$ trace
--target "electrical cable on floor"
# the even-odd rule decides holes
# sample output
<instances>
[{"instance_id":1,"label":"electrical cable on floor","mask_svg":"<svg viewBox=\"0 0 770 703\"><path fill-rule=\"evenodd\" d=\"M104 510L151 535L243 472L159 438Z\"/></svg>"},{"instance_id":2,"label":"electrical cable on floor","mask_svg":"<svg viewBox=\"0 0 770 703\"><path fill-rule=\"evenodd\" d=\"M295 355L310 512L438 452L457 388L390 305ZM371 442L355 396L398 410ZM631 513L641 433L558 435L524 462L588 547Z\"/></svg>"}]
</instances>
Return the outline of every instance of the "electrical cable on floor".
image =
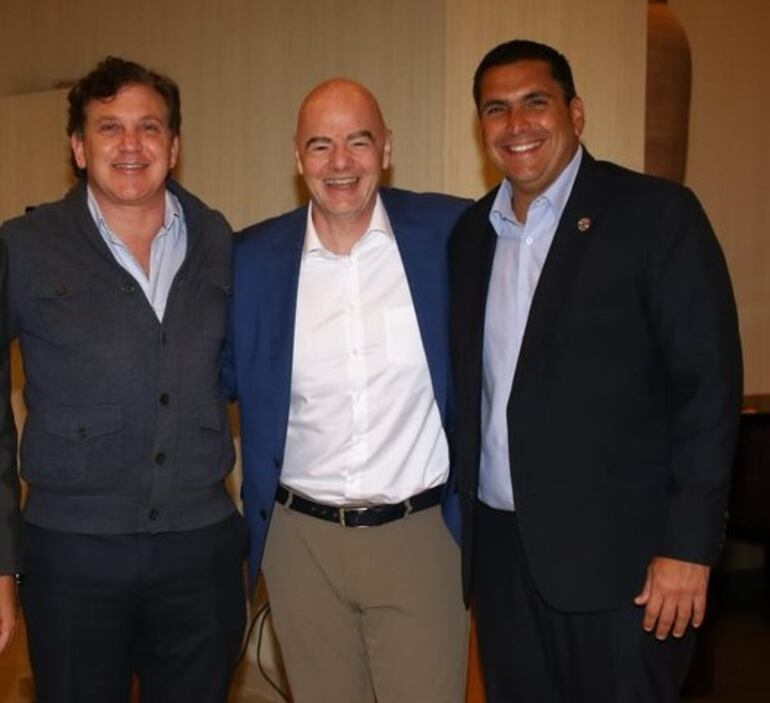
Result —
<instances>
[{"instance_id":1,"label":"electrical cable on floor","mask_svg":"<svg viewBox=\"0 0 770 703\"><path fill-rule=\"evenodd\" d=\"M267 617L270 613L270 605L268 601L258 609L252 619L248 626L242 647L235 664L236 669L240 664L245 656L249 643L255 627L259 621L259 625L256 650L256 664L261 675L280 697L283 702L290 703L290 698L270 676L263 666L261 656L263 635Z\"/></svg>"},{"instance_id":2,"label":"electrical cable on floor","mask_svg":"<svg viewBox=\"0 0 770 703\"><path fill-rule=\"evenodd\" d=\"M258 608L247 628L240 651L237 657L233 668L236 669L241 663L244 658L248 648L248 644L251 638L255 626L260 617L265 613L269 611L269 602L267 602L259 608Z\"/></svg>"},{"instance_id":3,"label":"electrical cable on floor","mask_svg":"<svg viewBox=\"0 0 770 703\"><path fill-rule=\"evenodd\" d=\"M257 665L261 674L274 690L276 691L283 701L289 703L290 699L287 693L284 692L270 677L263 667L261 659L262 641L265 624L270 611L269 602L262 608L265 611L260 623L257 644Z\"/></svg>"}]
</instances>

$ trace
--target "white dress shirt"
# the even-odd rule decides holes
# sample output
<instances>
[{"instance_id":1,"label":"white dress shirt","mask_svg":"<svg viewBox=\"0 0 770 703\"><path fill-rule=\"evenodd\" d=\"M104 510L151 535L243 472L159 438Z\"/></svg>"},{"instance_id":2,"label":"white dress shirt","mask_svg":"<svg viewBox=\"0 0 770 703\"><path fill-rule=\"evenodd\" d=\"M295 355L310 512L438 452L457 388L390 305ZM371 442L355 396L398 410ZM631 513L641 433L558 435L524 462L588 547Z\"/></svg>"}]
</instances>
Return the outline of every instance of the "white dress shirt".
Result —
<instances>
[{"instance_id":1,"label":"white dress shirt","mask_svg":"<svg viewBox=\"0 0 770 703\"><path fill-rule=\"evenodd\" d=\"M478 498L491 507L503 510L514 510L514 501L509 458L507 408L520 349L531 305L541 272L575 179L582 155L581 146L572 160L547 190L530 204L524 225L517 220L512 208L512 190L509 181L502 182L490 212L490 221L498 236L490 278L485 314L481 411L482 433Z\"/></svg>"},{"instance_id":2,"label":"white dress shirt","mask_svg":"<svg viewBox=\"0 0 770 703\"><path fill-rule=\"evenodd\" d=\"M398 502L446 481L448 474L448 450L411 296L399 250L379 195L368 229L348 255L337 255L324 248L312 223L312 203L308 213L305 242L299 274L288 431L281 481L284 485L315 500L332 505L362 505Z\"/></svg>"}]
</instances>

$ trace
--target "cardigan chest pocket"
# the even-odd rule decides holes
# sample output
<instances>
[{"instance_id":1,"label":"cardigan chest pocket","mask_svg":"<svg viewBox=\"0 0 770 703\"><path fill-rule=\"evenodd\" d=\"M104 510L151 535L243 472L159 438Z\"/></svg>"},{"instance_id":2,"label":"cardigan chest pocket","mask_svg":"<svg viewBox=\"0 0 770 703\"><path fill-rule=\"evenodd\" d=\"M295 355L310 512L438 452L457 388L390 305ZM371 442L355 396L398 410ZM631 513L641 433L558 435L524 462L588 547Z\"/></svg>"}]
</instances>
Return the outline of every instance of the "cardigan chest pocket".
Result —
<instances>
[{"instance_id":1,"label":"cardigan chest pocket","mask_svg":"<svg viewBox=\"0 0 770 703\"><path fill-rule=\"evenodd\" d=\"M80 347L105 343L114 338L114 334L119 323L119 317L105 299L105 290L96 287L87 273L75 271L68 271L60 274L44 276L35 281L31 293L37 316L36 329L31 330L35 335L61 346L76 346Z\"/></svg>"},{"instance_id":2,"label":"cardigan chest pocket","mask_svg":"<svg viewBox=\"0 0 770 703\"><path fill-rule=\"evenodd\" d=\"M213 401L199 404L192 416L192 425L186 433L179 445L182 449L180 459L178 463L181 468L183 480L188 485L199 487L210 486L222 480L231 471L235 458L235 452L229 426L229 418L224 401Z\"/></svg>"},{"instance_id":3,"label":"cardigan chest pocket","mask_svg":"<svg viewBox=\"0 0 770 703\"><path fill-rule=\"evenodd\" d=\"M112 405L84 407L51 407L43 410L41 416L30 415L24 430L21 459L22 476L32 485L57 490L76 489L86 492L113 484L125 476L127 446L121 406Z\"/></svg>"}]
</instances>

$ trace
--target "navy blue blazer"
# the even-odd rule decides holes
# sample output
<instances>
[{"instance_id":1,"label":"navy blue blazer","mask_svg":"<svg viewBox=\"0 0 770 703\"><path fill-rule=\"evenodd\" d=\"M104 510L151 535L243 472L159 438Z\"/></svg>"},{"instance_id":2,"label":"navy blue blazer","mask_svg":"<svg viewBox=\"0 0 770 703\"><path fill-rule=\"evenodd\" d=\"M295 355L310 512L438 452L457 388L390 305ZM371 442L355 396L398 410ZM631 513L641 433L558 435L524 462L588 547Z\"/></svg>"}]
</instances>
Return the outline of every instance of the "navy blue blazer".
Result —
<instances>
[{"instance_id":1,"label":"navy blue blazer","mask_svg":"<svg viewBox=\"0 0 770 703\"><path fill-rule=\"evenodd\" d=\"M247 228L236 237L233 265L233 290L228 338L224 354L223 381L231 397L239 401L242 447L244 511L251 530L250 579L252 586L259 568L283 460L289 412L297 286L308 211L307 206ZM435 396L445 430L450 428L450 373L448 343L448 281L446 245L453 224L469 202L440 194L419 194L393 189L381 189L380 193L392 227L405 270L426 355ZM455 538L459 538L459 509L455 491L450 480L442 506L445 522Z\"/></svg>"},{"instance_id":2,"label":"navy blue blazer","mask_svg":"<svg viewBox=\"0 0 770 703\"><path fill-rule=\"evenodd\" d=\"M558 226L532 302L507 407L510 467L520 533L536 588L551 605L563 611L584 612L629 605L643 585L647 564L656 555L713 565L722 547L725 508L741 399L741 356L735 306L724 257L702 208L691 191L674 184L632 172L584 153L579 172ZM480 411L484 310L496 239L489 220L494 190L461 216L450 243L450 329L456 405L455 463L462 508L464 586L467 599L471 594L473 534L481 440Z\"/></svg>"}]
</instances>

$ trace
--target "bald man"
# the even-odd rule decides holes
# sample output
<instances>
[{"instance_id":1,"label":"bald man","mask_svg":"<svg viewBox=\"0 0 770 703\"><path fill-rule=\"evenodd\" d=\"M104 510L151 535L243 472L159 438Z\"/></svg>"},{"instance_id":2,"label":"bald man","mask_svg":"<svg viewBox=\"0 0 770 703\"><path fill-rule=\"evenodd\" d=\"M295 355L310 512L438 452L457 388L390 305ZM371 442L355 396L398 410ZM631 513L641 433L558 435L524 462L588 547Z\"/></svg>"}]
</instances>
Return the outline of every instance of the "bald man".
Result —
<instances>
[{"instance_id":1,"label":"bald man","mask_svg":"<svg viewBox=\"0 0 770 703\"><path fill-rule=\"evenodd\" d=\"M448 406L447 292L446 243L452 225L467 203L452 197L381 188L382 174L390 166L392 140L376 100L366 88L349 80L333 79L313 88L300 107L294 146L297 167L311 195L310 204L247 229L237 237L231 319L224 377L241 410L245 510L252 531L251 582L262 566L295 703L451 703L463 700L467 633L459 579L456 496L445 432Z\"/></svg>"}]
</instances>

